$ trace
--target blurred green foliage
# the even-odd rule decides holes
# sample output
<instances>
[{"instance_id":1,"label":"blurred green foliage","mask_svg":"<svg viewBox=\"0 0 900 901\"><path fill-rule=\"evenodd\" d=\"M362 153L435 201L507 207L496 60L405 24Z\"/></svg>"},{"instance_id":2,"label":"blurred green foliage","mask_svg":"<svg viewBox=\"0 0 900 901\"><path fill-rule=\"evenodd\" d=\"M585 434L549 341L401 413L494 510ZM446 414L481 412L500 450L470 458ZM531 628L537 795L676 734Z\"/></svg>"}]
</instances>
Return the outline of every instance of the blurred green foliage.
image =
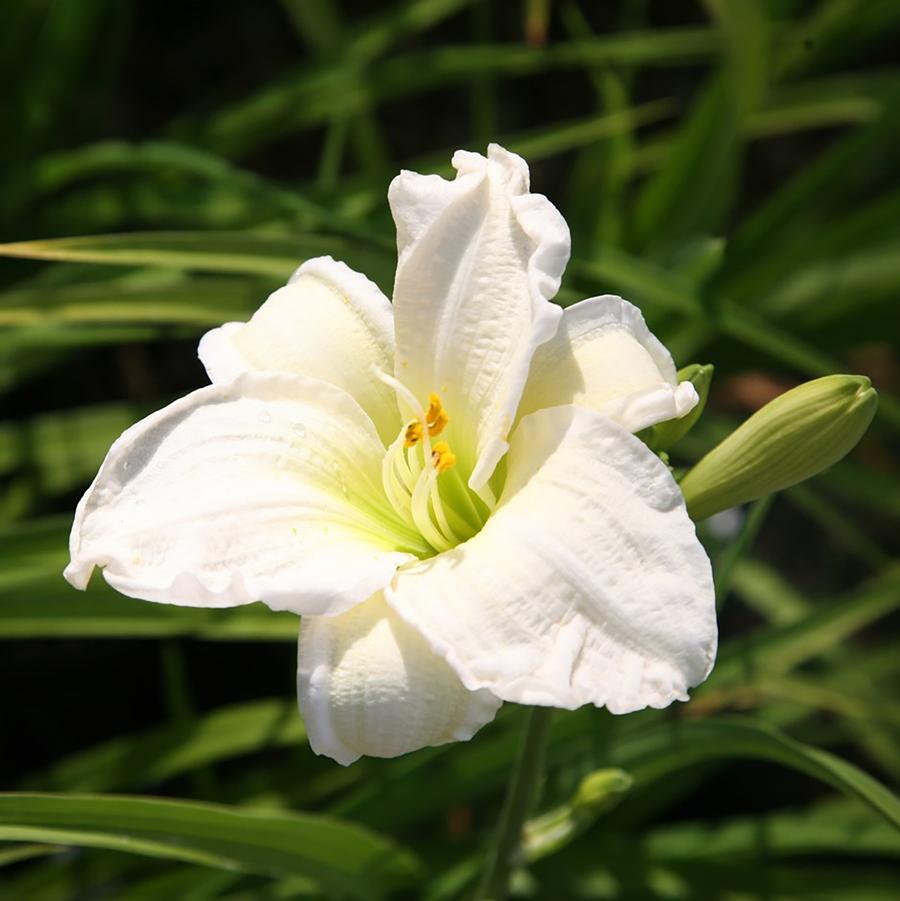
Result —
<instances>
[{"instance_id":1,"label":"blurred green foliage","mask_svg":"<svg viewBox=\"0 0 900 901\"><path fill-rule=\"evenodd\" d=\"M647 0L602 4L569 0L392 0L388 3L276 0L235 6L130 0L5 0L0 38L0 179L0 277L0 627L5 691L1 706L5 794L0 803L0 896L18 899L383 897L462 898L478 877L524 713L511 705L471 742L341 769L309 752L290 691L295 619L255 607L223 612L160 607L119 597L97 580L83 597L61 580L71 510L115 436L143 413L203 382L191 344L209 325L246 316L305 257L328 253L367 273L389 291L395 259L385 187L400 167L446 172L451 150L500 141L532 162L534 184L561 208L573 229L573 254L559 302L616 292L636 302L679 362L716 365L705 415L669 452L678 467L697 459L766 400L805 379L843 370L867 375L880 392L879 413L862 446L823 476L700 528L715 565L723 638L717 669L688 705L616 718L591 708L557 715L550 738L543 799L512 884L515 896L560 899L896 899L900 882L900 804L887 787L900 779L900 635L900 464L900 64L890 53L900 37L900 6L893 0L709 0L699 5ZM585 805L580 788L613 774L616 794ZM107 657L110 638L134 648L134 659Z\"/></svg>"}]
</instances>

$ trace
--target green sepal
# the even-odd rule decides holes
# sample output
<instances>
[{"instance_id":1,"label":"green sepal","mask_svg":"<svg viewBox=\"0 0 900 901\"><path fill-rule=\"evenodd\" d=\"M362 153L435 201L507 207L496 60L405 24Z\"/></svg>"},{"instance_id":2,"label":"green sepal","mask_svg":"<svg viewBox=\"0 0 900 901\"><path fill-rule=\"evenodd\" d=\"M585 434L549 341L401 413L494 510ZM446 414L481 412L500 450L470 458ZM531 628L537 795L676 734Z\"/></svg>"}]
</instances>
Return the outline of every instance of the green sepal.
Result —
<instances>
[{"instance_id":1,"label":"green sepal","mask_svg":"<svg viewBox=\"0 0 900 901\"><path fill-rule=\"evenodd\" d=\"M678 371L678 382L689 381L694 385L700 399L695 407L683 417L663 422L642 431L638 435L655 454L667 451L685 436L699 419L705 407L715 367L711 364L691 364Z\"/></svg>"}]
</instances>

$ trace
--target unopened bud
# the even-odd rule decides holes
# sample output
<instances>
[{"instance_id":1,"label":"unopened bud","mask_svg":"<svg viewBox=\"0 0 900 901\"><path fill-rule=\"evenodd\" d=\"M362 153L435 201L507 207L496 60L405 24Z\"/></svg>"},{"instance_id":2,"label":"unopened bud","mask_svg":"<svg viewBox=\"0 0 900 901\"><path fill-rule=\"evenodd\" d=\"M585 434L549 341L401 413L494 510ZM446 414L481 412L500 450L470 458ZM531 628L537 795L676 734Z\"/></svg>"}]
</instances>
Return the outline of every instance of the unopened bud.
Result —
<instances>
[{"instance_id":1,"label":"unopened bud","mask_svg":"<svg viewBox=\"0 0 900 901\"><path fill-rule=\"evenodd\" d=\"M633 780L627 773L619 769L610 768L592 772L583 778L570 802L529 820L525 825L523 834L522 857L524 861L533 861L559 850L589 829L601 814L613 808L633 786Z\"/></svg>"},{"instance_id":2,"label":"unopened bud","mask_svg":"<svg viewBox=\"0 0 900 901\"><path fill-rule=\"evenodd\" d=\"M588 810L594 813L601 812L615 805L625 793L629 791L634 783L631 775L620 769L610 768L595 771L584 777L578 787L572 799L572 807L577 811Z\"/></svg>"},{"instance_id":3,"label":"unopened bud","mask_svg":"<svg viewBox=\"0 0 900 901\"><path fill-rule=\"evenodd\" d=\"M826 469L838 461L856 445L870 424L877 405L877 395L866 376L830 375L801 385L781 395L758 411L696 464L682 479L681 486L691 517L696 521L798 483Z\"/></svg>"},{"instance_id":4,"label":"unopened bud","mask_svg":"<svg viewBox=\"0 0 900 901\"><path fill-rule=\"evenodd\" d=\"M699 419L705 407L714 370L711 364L691 364L678 372L678 382L690 381L696 389L699 399L695 407L683 417L664 422L643 431L639 435L651 450L658 453L668 450L684 437Z\"/></svg>"}]
</instances>

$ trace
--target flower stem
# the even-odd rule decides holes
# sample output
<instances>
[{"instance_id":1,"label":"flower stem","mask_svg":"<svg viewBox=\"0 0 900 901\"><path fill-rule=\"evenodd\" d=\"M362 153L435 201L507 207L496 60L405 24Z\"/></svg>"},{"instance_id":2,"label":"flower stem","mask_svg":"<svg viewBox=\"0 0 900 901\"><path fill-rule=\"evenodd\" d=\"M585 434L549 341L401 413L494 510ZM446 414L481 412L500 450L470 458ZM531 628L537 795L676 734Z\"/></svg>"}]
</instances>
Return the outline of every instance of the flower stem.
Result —
<instances>
[{"instance_id":1,"label":"flower stem","mask_svg":"<svg viewBox=\"0 0 900 901\"><path fill-rule=\"evenodd\" d=\"M507 896L510 872L514 864L514 856L521 842L523 827L536 799L543 771L544 752L552 715L552 707L533 707L529 711L524 733L517 760L509 782L492 852L475 896L479 900L503 901Z\"/></svg>"}]
</instances>

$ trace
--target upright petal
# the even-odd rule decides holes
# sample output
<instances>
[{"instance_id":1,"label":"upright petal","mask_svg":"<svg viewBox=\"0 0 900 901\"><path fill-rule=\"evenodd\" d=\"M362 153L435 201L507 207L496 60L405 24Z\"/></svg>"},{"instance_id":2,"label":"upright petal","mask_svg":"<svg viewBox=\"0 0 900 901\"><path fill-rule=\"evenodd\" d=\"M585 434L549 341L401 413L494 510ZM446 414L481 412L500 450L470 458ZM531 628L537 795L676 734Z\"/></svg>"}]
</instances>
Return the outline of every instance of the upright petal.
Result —
<instances>
[{"instance_id":1,"label":"upright petal","mask_svg":"<svg viewBox=\"0 0 900 901\"><path fill-rule=\"evenodd\" d=\"M535 348L554 335L562 311L547 301L556 294L569 252L569 234L565 221L545 196L529 193L529 169L521 158L492 144L486 156L459 151L452 160L457 172L455 181L403 171L391 184L389 198L398 233L399 260L393 299L397 345L396 375L423 403L432 391L440 395L451 419L447 435L473 490L484 485L507 448L507 441Z\"/></svg>"},{"instance_id":2,"label":"upright petal","mask_svg":"<svg viewBox=\"0 0 900 901\"><path fill-rule=\"evenodd\" d=\"M589 702L620 713L687 699L687 689L701 682L711 670L716 648L715 606L710 564L687 515L679 489L667 469L641 441L595 411L571 406L545 409L524 418L512 436L507 483L497 508L479 535L452 550L400 570L384 593L388 603L452 665L468 689L487 688L503 700L573 708Z\"/></svg>"},{"instance_id":3,"label":"upright petal","mask_svg":"<svg viewBox=\"0 0 900 901\"><path fill-rule=\"evenodd\" d=\"M315 753L326 755L346 766L363 756L393 757L422 748L470 738L479 728L492 720L501 702L487 691L468 691L448 664L432 652L425 640L388 607L380 593L338 617L303 617L298 656L298 699L310 742Z\"/></svg>"},{"instance_id":4,"label":"upright petal","mask_svg":"<svg viewBox=\"0 0 900 901\"><path fill-rule=\"evenodd\" d=\"M262 600L275 609L318 614L340 612L370 596L389 580L397 566L410 559L419 539L409 535L385 501L380 486L381 443L368 417L346 393L323 382L290 375L247 373L232 383L201 388L131 427L112 446L96 478L78 506L70 540L71 562L64 575L76 587L84 589L95 565L103 567L106 580L124 595L185 606L224 607Z\"/></svg>"},{"instance_id":5,"label":"upright petal","mask_svg":"<svg viewBox=\"0 0 900 901\"><path fill-rule=\"evenodd\" d=\"M598 410L632 432L687 414L698 402L697 392L688 381L678 384L675 366L667 349L649 330L639 309L620 297L606 295L582 301L566 309L558 333L535 353L519 412L523 416L538 409L567 404L583 405Z\"/></svg>"},{"instance_id":6,"label":"upright petal","mask_svg":"<svg viewBox=\"0 0 900 901\"><path fill-rule=\"evenodd\" d=\"M311 259L300 266L286 286L274 292L247 323L228 323L203 335L198 353L213 383L226 382L245 371L274 371L298 374L326 381L343 389L370 415L385 445L394 439L400 427L399 411L392 391L372 371L390 372L393 368L394 346L391 304L374 282L329 257Z\"/></svg>"}]
</instances>

